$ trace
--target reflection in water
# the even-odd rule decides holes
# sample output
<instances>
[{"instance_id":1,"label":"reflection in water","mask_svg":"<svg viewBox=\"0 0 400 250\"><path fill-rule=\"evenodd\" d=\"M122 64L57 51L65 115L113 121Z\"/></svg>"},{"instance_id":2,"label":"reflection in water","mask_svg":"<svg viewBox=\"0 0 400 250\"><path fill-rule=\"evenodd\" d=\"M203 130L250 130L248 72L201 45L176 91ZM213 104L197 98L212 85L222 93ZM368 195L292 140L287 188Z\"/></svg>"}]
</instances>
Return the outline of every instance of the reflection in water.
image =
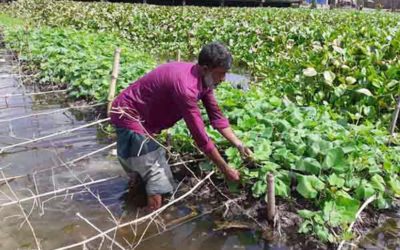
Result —
<instances>
[{"instance_id":1,"label":"reflection in water","mask_svg":"<svg viewBox=\"0 0 400 250\"><path fill-rule=\"evenodd\" d=\"M394 219L396 218L391 218L386 221L383 225L371 231L367 236L362 239L360 243L360 247L367 249L396 249L396 250L400 249L400 218Z\"/></svg>"}]
</instances>

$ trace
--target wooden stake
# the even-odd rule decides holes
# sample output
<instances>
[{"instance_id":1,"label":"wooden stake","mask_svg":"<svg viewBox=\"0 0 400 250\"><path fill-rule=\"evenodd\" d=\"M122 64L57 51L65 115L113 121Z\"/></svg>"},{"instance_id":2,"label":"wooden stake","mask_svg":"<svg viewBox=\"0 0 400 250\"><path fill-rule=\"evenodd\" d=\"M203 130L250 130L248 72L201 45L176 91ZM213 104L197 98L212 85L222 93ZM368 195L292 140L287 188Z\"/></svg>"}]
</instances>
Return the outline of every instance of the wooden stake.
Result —
<instances>
[{"instance_id":1,"label":"wooden stake","mask_svg":"<svg viewBox=\"0 0 400 250\"><path fill-rule=\"evenodd\" d=\"M178 63L179 62L181 61L181 52L182 51L178 50L177 59Z\"/></svg>"},{"instance_id":2,"label":"wooden stake","mask_svg":"<svg viewBox=\"0 0 400 250\"><path fill-rule=\"evenodd\" d=\"M108 101L107 114L109 115L112 105L112 101L114 100L116 89L116 84L119 72L119 68L120 58L121 49L120 48L116 48L114 55L114 61L112 73L111 77L111 81L109 89Z\"/></svg>"},{"instance_id":3,"label":"wooden stake","mask_svg":"<svg viewBox=\"0 0 400 250\"><path fill-rule=\"evenodd\" d=\"M393 114L392 121L390 127L390 133L393 137L397 123L398 117L399 117L400 109L400 97L398 97L397 104L395 110Z\"/></svg>"},{"instance_id":4,"label":"wooden stake","mask_svg":"<svg viewBox=\"0 0 400 250\"><path fill-rule=\"evenodd\" d=\"M268 174L267 177L267 218L269 222L273 222L274 221L275 213L275 197L274 182L274 178L273 174Z\"/></svg>"}]
</instances>

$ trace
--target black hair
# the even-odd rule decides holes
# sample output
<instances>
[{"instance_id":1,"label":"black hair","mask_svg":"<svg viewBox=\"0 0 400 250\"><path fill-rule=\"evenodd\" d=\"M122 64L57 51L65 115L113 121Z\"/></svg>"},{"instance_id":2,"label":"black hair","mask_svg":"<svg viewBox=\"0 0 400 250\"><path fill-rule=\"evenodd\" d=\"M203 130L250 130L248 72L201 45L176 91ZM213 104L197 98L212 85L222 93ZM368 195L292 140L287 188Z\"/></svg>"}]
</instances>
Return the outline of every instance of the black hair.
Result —
<instances>
[{"instance_id":1,"label":"black hair","mask_svg":"<svg viewBox=\"0 0 400 250\"><path fill-rule=\"evenodd\" d=\"M202 66L207 66L211 68L221 67L227 70L231 69L233 59L231 54L227 48L222 44L218 42L213 42L203 46L199 54L198 60L198 64Z\"/></svg>"}]
</instances>

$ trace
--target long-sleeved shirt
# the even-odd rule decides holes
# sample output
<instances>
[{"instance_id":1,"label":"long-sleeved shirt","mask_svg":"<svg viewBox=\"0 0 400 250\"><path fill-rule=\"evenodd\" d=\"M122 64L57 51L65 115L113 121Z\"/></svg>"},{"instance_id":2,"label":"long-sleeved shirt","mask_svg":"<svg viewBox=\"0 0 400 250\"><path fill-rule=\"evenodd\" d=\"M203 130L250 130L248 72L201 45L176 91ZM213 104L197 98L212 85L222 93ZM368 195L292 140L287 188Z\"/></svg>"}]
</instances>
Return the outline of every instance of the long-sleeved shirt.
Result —
<instances>
[{"instance_id":1,"label":"long-sleeved shirt","mask_svg":"<svg viewBox=\"0 0 400 250\"><path fill-rule=\"evenodd\" d=\"M229 122L223 115L217 103L212 89L205 87L199 72L200 66L192 63L178 62L164 64L159 66L138 80L120 93L113 103L113 111L110 116L113 124L118 127L127 128L139 134L156 134L161 132L161 130L171 127L178 121L183 118L196 143L201 150L205 153L211 152L215 146L211 139L207 135L205 128L197 102L202 100L213 128L218 129L222 129L229 126ZM125 110L122 114L117 110Z\"/></svg>"}]
</instances>

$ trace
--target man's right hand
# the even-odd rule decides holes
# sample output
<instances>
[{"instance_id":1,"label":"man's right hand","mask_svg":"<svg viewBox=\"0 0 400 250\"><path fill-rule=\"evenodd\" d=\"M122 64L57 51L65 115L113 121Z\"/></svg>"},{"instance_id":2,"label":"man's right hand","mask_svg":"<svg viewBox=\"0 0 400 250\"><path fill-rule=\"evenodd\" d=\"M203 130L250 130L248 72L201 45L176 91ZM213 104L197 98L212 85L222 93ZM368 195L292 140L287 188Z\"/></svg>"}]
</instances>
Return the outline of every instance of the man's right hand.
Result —
<instances>
[{"instance_id":1,"label":"man's right hand","mask_svg":"<svg viewBox=\"0 0 400 250\"><path fill-rule=\"evenodd\" d=\"M229 166L221 156L216 147L212 151L207 154L207 155L220 170L225 176L228 180L233 181L239 181L240 177L240 176L239 172L235 169Z\"/></svg>"},{"instance_id":2,"label":"man's right hand","mask_svg":"<svg viewBox=\"0 0 400 250\"><path fill-rule=\"evenodd\" d=\"M229 168L226 168L223 172L226 178L231 181L235 181L236 182L240 180L240 175L239 171L231 167L227 167Z\"/></svg>"}]
</instances>

